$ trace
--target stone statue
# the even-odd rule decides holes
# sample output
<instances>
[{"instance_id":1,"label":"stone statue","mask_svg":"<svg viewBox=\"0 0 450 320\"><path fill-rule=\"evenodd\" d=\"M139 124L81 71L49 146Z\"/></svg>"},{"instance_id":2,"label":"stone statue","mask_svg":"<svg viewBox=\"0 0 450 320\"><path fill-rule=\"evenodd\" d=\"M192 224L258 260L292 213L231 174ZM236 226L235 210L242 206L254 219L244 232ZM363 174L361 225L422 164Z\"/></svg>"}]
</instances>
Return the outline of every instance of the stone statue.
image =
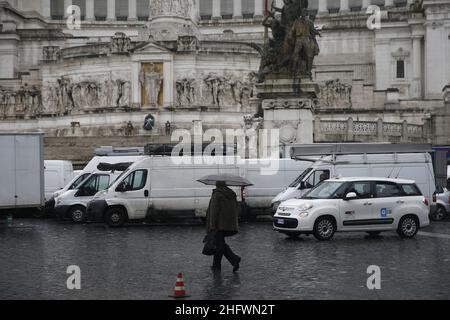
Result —
<instances>
[{"instance_id":1,"label":"stone statue","mask_svg":"<svg viewBox=\"0 0 450 320\"><path fill-rule=\"evenodd\" d=\"M148 71L144 71L146 70L142 66L139 77L141 85L143 86L146 97L147 103L152 106L158 106L158 98L161 90L162 82L162 78L160 74L155 70L155 66L152 62L149 66Z\"/></svg>"}]
</instances>

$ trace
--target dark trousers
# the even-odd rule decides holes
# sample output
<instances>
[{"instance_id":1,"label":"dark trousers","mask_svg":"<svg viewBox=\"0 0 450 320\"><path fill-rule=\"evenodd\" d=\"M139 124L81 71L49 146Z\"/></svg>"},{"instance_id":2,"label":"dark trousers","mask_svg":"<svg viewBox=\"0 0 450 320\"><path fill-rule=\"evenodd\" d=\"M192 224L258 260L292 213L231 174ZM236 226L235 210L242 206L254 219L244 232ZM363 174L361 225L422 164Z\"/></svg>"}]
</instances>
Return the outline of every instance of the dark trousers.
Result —
<instances>
[{"instance_id":1,"label":"dark trousers","mask_svg":"<svg viewBox=\"0 0 450 320\"><path fill-rule=\"evenodd\" d=\"M239 262L240 258L238 255L234 254L230 247L226 244L225 239L225 235L226 237L227 233L222 231L217 231L215 237L216 244L217 248L217 252L214 256L213 263L213 267L216 268L220 268L221 266L222 257L225 256L225 258L229 261L231 265L235 266Z\"/></svg>"}]
</instances>

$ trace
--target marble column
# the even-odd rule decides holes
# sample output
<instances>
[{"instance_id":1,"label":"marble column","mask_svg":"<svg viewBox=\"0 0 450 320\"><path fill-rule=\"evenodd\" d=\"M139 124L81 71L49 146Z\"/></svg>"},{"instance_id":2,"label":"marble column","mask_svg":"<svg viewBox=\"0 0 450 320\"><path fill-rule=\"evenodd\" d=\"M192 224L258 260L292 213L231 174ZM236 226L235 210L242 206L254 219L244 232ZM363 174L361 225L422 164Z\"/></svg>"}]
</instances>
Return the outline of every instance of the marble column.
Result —
<instances>
[{"instance_id":1,"label":"marble column","mask_svg":"<svg viewBox=\"0 0 450 320\"><path fill-rule=\"evenodd\" d=\"M321 14L328 13L327 2L327 0L319 0L318 7L318 14Z\"/></svg>"},{"instance_id":2,"label":"marble column","mask_svg":"<svg viewBox=\"0 0 450 320\"><path fill-rule=\"evenodd\" d=\"M394 0L385 0L385 8L395 7L394 6Z\"/></svg>"},{"instance_id":3,"label":"marble column","mask_svg":"<svg viewBox=\"0 0 450 320\"><path fill-rule=\"evenodd\" d=\"M255 10L254 11L254 17L263 17L264 15L264 0L255 0L254 3Z\"/></svg>"},{"instance_id":4,"label":"marble column","mask_svg":"<svg viewBox=\"0 0 450 320\"><path fill-rule=\"evenodd\" d=\"M422 80L421 82L422 76L422 48L421 44L422 40L422 36L413 36L413 76L412 91L411 93L413 98L422 98Z\"/></svg>"},{"instance_id":5,"label":"marble column","mask_svg":"<svg viewBox=\"0 0 450 320\"><path fill-rule=\"evenodd\" d=\"M128 0L128 21L136 21L137 19L137 0Z\"/></svg>"},{"instance_id":6,"label":"marble column","mask_svg":"<svg viewBox=\"0 0 450 320\"><path fill-rule=\"evenodd\" d=\"M67 13L67 9L72 5L72 0L64 0L64 17L66 18L70 15Z\"/></svg>"},{"instance_id":7,"label":"marble column","mask_svg":"<svg viewBox=\"0 0 450 320\"><path fill-rule=\"evenodd\" d=\"M349 7L349 0L340 0L340 7L339 12L348 12L350 10Z\"/></svg>"},{"instance_id":8,"label":"marble column","mask_svg":"<svg viewBox=\"0 0 450 320\"><path fill-rule=\"evenodd\" d=\"M94 1L96 0L86 0L86 13L85 20L88 21L93 21L95 20L94 9Z\"/></svg>"},{"instance_id":9,"label":"marble column","mask_svg":"<svg viewBox=\"0 0 450 320\"><path fill-rule=\"evenodd\" d=\"M107 21L114 21L116 20L115 5L115 0L107 0Z\"/></svg>"},{"instance_id":10,"label":"marble column","mask_svg":"<svg viewBox=\"0 0 450 320\"><path fill-rule=\"evenodd\" d=\"M221 0L212 0L212 19L222 19L221 12Z\"/></svg>"},{"instance_id":11,"label":"marble column","mask_svg":"<svg viewBox=\"0 0 450 320\"><path fill-rule=\"evenodd\" d=\"M362 0L362 10L365 11L371 4L371 0Z\"/></svg>"},{"instance_id":12,"label":"marble column","mask_svg":"<svg viewBox=\"0 0 450 320\"><path fill-rule=\"evenodd\" d=\"M233 0L233 19L239 19L243 17L242 14L242 0Z\"/></svg>"},{"instance_id":13,"label":"marble column","mask_svg":"<svg viewBox=\"0 0 450 320\"><path fill-rule=\"evenodd\" d=\"M42 0L41 5L41 13L43 17L47 18L51 18L51 0Z\"/></svg>"}]
</instances>

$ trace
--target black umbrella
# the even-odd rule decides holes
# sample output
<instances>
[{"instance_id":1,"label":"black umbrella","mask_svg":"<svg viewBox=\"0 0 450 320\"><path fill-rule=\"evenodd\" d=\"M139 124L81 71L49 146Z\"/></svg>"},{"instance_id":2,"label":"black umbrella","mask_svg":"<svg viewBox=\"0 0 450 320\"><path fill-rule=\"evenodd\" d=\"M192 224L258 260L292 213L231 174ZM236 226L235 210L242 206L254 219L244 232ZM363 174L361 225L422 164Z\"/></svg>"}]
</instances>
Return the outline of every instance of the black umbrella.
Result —
<instances>
[{"instance_id":1,"label":"black umbrella","mask_svg":"<svg viewBox=\"0 0 450 320\"><path fill-rule=\"evenodd\" d=\"M223 183L224 181L227 186L249 186L253 185L250 181L242 177L230 174L229 174L223 173L225 174L216 174L208 175L202 178L197 180L198 181L207 185L215 185L217 181L222 181Z\"/></svg>"}]
</instances>

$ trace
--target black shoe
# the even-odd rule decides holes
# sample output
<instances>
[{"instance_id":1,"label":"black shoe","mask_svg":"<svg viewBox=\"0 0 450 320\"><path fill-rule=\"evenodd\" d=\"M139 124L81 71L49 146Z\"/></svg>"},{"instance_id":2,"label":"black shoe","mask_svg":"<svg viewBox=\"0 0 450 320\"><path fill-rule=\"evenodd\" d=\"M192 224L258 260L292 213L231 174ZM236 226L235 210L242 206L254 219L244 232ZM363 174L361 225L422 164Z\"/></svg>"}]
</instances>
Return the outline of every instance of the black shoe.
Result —
<instances>
[{"instance_id":1,"label":"black shoe","mask_svg":"<svg viewBox=\"0 0 450 320\"><path fill-rule=\"evenodd\" d=\"M233 266L233 272L239 271L238 270L240 267L241 257L238 256L234 265Z\"/></svg>"},{"instance_id":2,"label":"black shoe","mask_svg":"<svg viewBox=\"0 0 450 320\"><path fill-rule=\"evenodd\" d=\"M214 271L221 271L221 267L219 266L220 267L216 266L211 266L211 270Z\"/></svg>"}]
</instances>

